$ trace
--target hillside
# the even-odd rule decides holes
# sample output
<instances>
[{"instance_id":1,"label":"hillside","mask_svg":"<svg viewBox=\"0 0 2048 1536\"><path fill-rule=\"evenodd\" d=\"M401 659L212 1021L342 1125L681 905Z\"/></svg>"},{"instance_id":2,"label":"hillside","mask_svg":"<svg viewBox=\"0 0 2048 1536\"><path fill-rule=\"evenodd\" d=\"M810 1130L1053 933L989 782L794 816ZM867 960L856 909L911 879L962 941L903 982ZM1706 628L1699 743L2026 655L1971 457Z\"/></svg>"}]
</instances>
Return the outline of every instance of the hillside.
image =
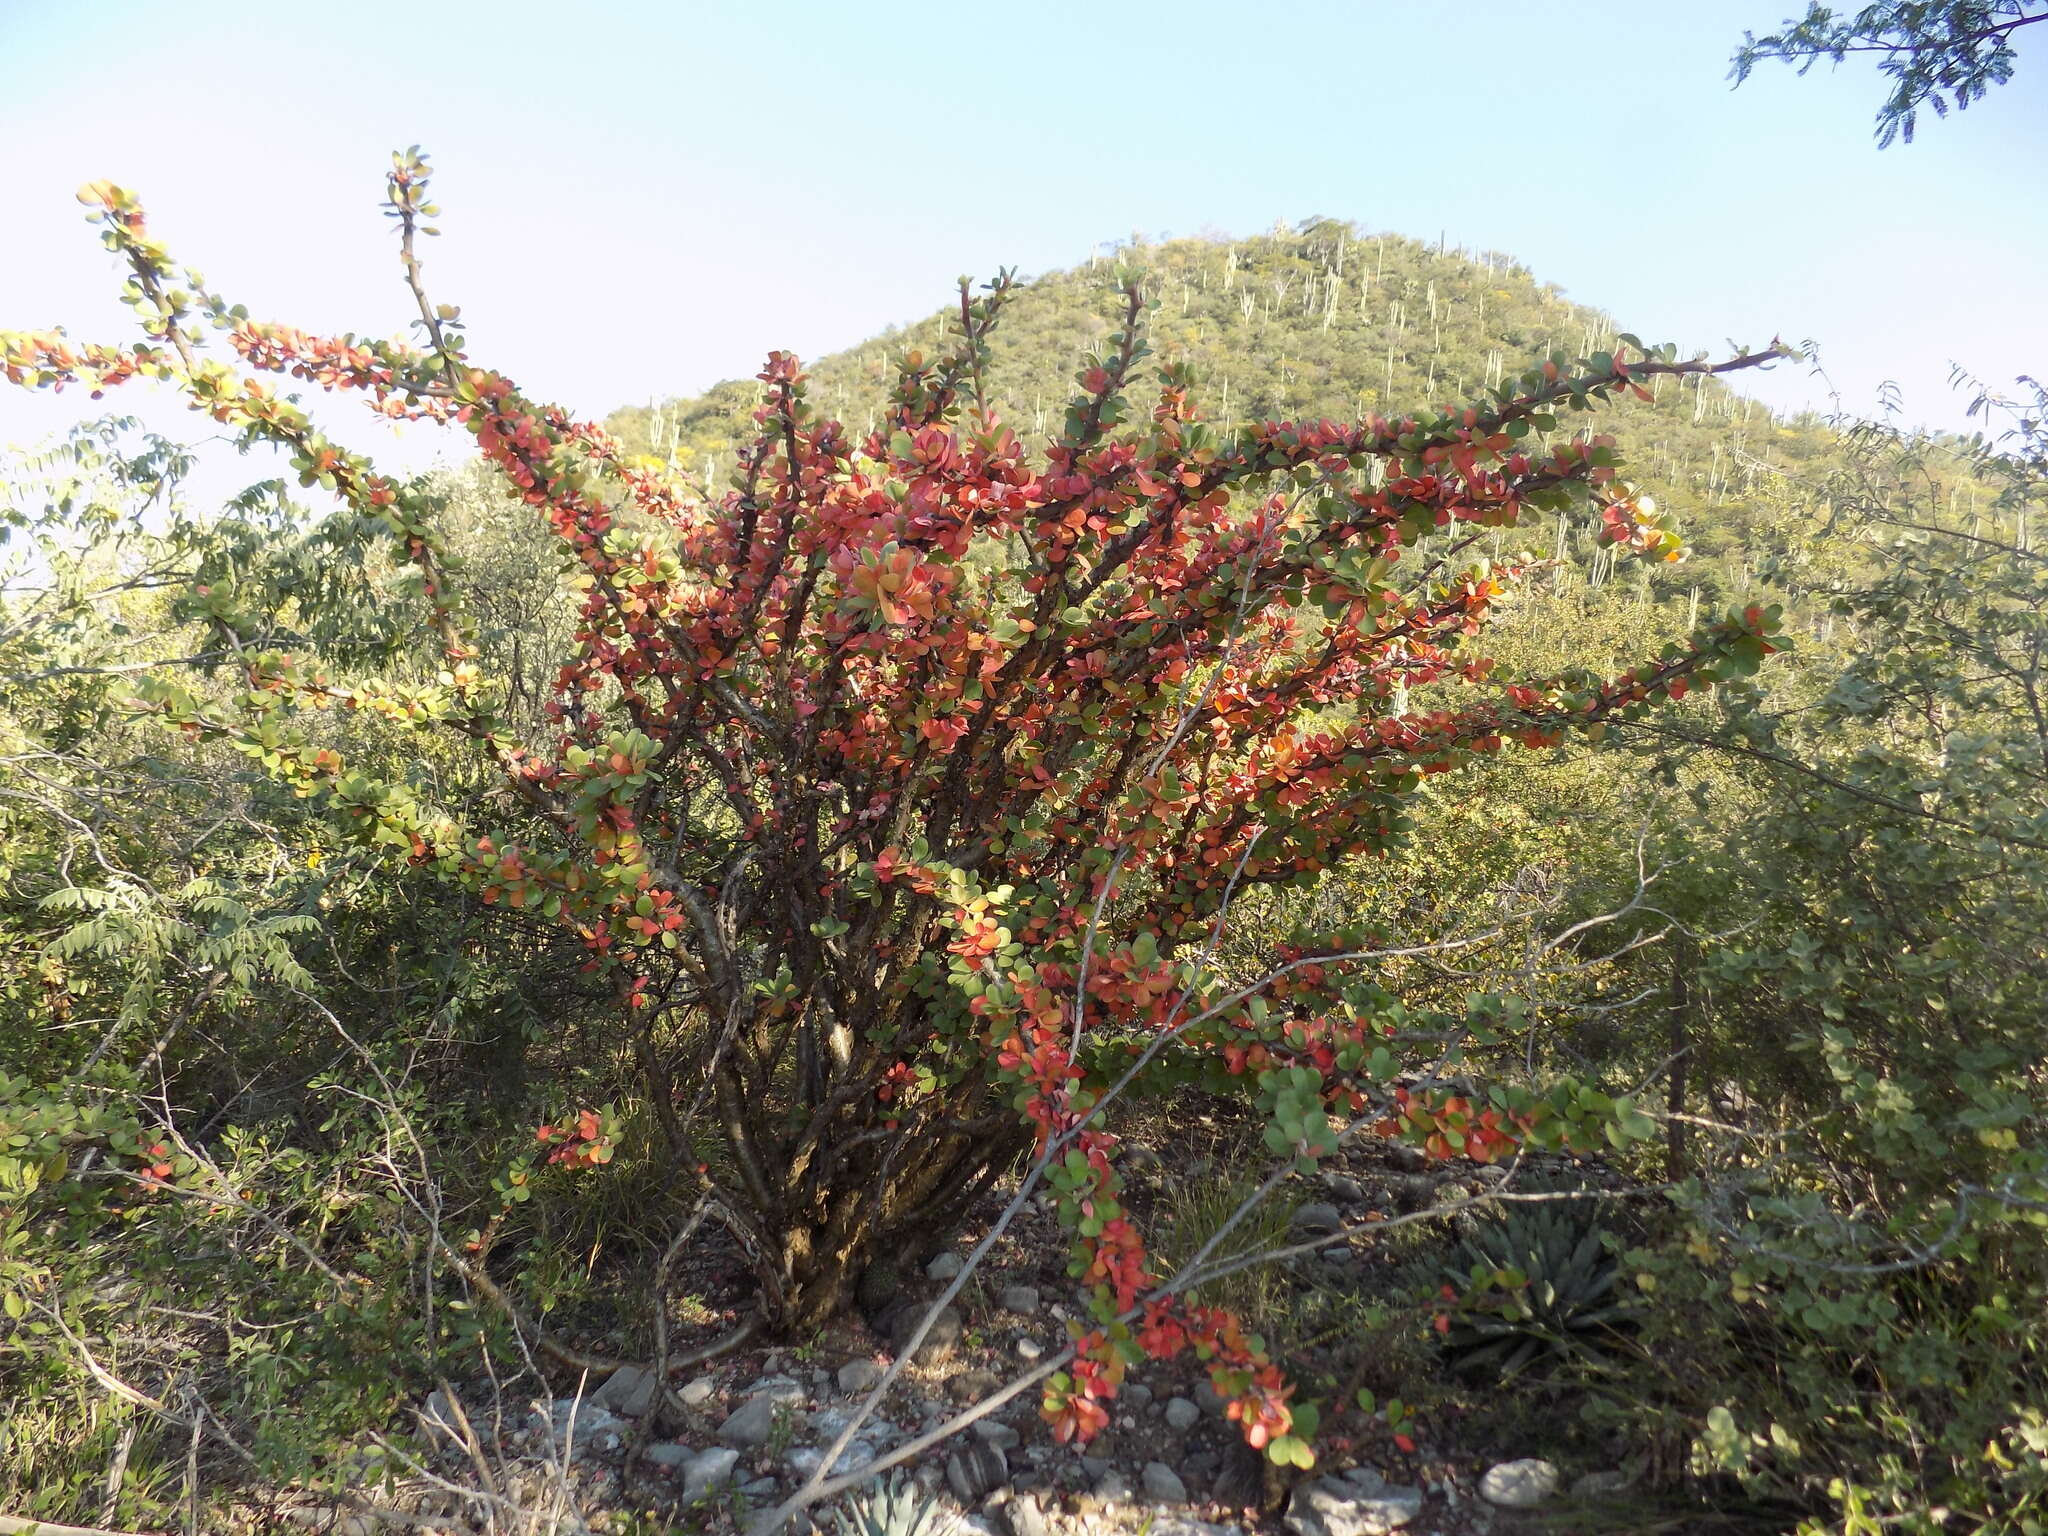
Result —
<instances>
[{"instance_id":1,"label":"hillside","mask_svg":"<svg viewBox=\"0 0 2048 1536\"><path fill-rule=\"evenodd\" d=\"M1111 336L1118 308L1118 270L1137 273L1158 302L1149 333L1156 357L1192 360L1204 384L1203 406L1214 419L1231 422L1406 412L1465 398L1545 356L1576 357L1611 347L1620 327L1607 313L1572 303L1507 255L1450 251L1332 219L1239 240L1194 238L1127 246L1111 260L1048 273L1020 287L997 334L990 388L999 412L1030 442L1056 428L1081 357ZM1716 383L1660 380L1654 404L1626 403L1602 413L1602 429L1617 432L1635 477L1678 514L1699 558L1666 581L1684 588L1746 583L1742 551L1751 539L1762 466L1793 467L1829 453L1833 435L1814 421L1782 422L1761 405ZM698 396L619 410L608 423L634 451L674 457L718 481L756 399L752 381L727 381ZM894 358L907 349L945 346L954 311L949 307L811 363L814 402L858 432L878 421Z\"/></svg>"}]
</instances>

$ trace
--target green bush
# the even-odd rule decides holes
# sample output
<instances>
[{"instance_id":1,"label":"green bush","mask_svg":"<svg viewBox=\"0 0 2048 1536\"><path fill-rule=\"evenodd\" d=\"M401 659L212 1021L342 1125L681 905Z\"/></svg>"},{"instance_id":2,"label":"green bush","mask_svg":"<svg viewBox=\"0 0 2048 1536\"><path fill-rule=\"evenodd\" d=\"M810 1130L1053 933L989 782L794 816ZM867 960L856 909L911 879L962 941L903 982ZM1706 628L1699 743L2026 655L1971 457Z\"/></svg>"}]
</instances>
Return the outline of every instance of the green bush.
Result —
<instances>
[{"instance_id":1,"label":"green bush","mask_svg":"<svg viewBox=\"0 0 2048 1536\"><path fill-rule=\"evenodd\" d=\"M2048 647L2048 561L2029 547L2047 480L2048 442L2033 424L1998 451L1869 436L1863 474L1822 487L1838 508L1829 541L1787 548L1775 575L1846 633L1768 698L1724 720L1702 748L1736 773L1702 792L1703 818L1673 840L1687 871L1671 902L1698 936L1700 961L1684 997L1664 996L1697 1049L1691 1174L1674 1196L1679 1225L1631 1258L1658 1303L1644 1320L1642 1377L1617 1421L1692 1439L1694 1470L1815 1511L1806 1531L2037 1531L2048 1521L2048 1330L2048 1080L2048 746L2037 686ZM1969 506L1987 482L2004 493Z\"/></svg>"}]
</instances>

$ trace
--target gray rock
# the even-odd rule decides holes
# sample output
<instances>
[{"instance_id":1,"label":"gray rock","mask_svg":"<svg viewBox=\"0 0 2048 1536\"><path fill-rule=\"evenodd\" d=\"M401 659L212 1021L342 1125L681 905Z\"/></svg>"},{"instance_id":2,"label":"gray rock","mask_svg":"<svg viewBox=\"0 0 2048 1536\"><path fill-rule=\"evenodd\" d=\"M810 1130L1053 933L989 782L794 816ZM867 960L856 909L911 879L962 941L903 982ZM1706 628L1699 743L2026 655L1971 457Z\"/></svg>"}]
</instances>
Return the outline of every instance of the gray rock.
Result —
<instances>
[{"instance_id":1,"label":"gray rock","mask_svg":"<svg viewBox=\"0 0 2048 1536\"><path fill-rule=\"evenodd\" d=\"M764 1500L773 1496L779 1491L779 1485L775 1477L762 1477L741 1485L741 1493L753 1500Z\"/></svg>"},{"instance_id":2,"label":"gray rock","mask_svg":"<svg viewBox=\"0 0 2048 1536\"><path fill-rule=\"evenodd\" d=\"M1079 1459L1083 1473L1092 1482L1111 1470L1112 1464L1108 1459L1084 1454Z\"/></svg>"},{"instance_id":3,"label":"gray rock","mask_svg":"<svg viewBox=\"0 0 2048 1536\"><path fill-rule=\"evenodd\" d=\"M461 1419L447 1395L438 1388L429 1395L421 1412L422 1427L429 1440L438 1445L460 1446L464 1442L459 1428Z\"/></svg>"},{"instance_id":4,"label":"gray rock","mask_svg":"<svg viewBox=\"0 0 2048 1536\"><path fill-rule=\"evenodd\" d=\"M811 1438L834 1439L853 1422L856 1410L850 1404L824 1408L810 1415L806 1427Z\"/></svg>"},{"instance_id":5,"label":"gray rock","mask_svg":"<svg viewBox=\"0 0 2048 1536\"><path fill-rule=\"evenodd\" d=\"M1041 1502L1036 1497L1016 1497L1007 1502L1002 1512L1012 1536L1059 1536L1058 1528L1048 1516Z\"/></svg>"},{"instance_id":6,"label":"gray rock","mask_svg":"<svg viewBox=\"0 0 2048 1536\"><path fill-rule=\"evenodd\" d=\"M784 1460L789 1473L798 1481L808 1479L824 1464L825 1447L805 1446L792 1449ZM832 1464L830 1471L832 1475L857 1470L875 1460L879 1454L875 1446L862 1439L855 1439L849 1443Z\"/></svg>"},{"instance_id":7,"label":"gray rock","mask_svg":"<svg viewBox=\"0 0 2048 1536\"><path fill-rule=\"evenodd\" d=\"M616 1436L626 1427L624 1422L605 1409L588 1400L560 1399L552 1403L546 1416L536 1412L529 1419L533 1432L557 1449L567 1449L573 1460L607 1448L605 1441Z\"/></svg>"},{"instance_id":8,"label":"gray rock","mask_svg":"<svg viewBox=\"0 0 2048 1536\"><path fill-rule=\"evenodd\" d=\"M771 1374L760 1378L744 1392L747 1397L765 1396L777 1404L798 1405L805 1400L807 1393L803 1385L787 1375Z\"/></svg>"},{"instance_id":9,"label":"gray rock","mask_svg":"<svg viewBox=\"0 0 2048 1536\"><path fill-rule=\"evenodd\" d=\"M893 1340L902 1317L906 1312L923 1310L922 1305L907 1297L899 1295L869 1318L869 1326L876 1335L885 1340Z\"/></svg>"},{"instance_id":10,"label":"gray rock","mask_svg":"<svg viewBox=\"0 0 2048 1536\"><path fill-rule=\"evenodd\" d=\"M1114 1504L1127 1503L1132 1500L1132 1492L1127 1482L1118 1472L1112 1469L1097 1479L1093 1486L1093 1494L1104 1503Z\"/></svg>"},{"instance_id":11,"label":"gray rock","mask_svg":"<svg viewBox=\"0 0 2048 1536\"><path fill-rule=\"evenodd\" d=\"M1574 1499L1592 1499L1609 1498L1626 1491L1633 1483L1634 1477L1626 1470L1595 1470L1582 1474L1571 1484L1570 1493Z\"/></svg>"},{"instance_id":12,"label":"gray rock","mask_svg":"<svg viewBox=\"0 0 2048 1536\"><path fill-rule=\"evenodd\" d=\"M1243 1536L1237 1528L1201 1521L1188 1516L1163 1513L1152 1520L1149 1527L1149 1536Z\"/></svg>"},{"instance_id":13,"label":"gray rock","mask_svg":"<svg viewBox=\"0 0 2048 1536\"><path fill-rule=\"evenodd\" d=\"M792 1480L799 1483L807 1480L820 1469L824 1460L823 1448L814 1446L800 1446L791 1449L784 1458L783 1471Z\"/></svg>"},{"instance_id":14,"label":"gray rock","mask_svg":"<svg viewBox=\"0 0 2048 1536\"><path fill-rule=\"evenodd\" d=\"M666 1442L649 1445L643 1454L649 1463L658 1467L670 1469L680 1466L689 1461L696 1453L689 1446L679 1443Z\"/></svg>"},{"instance_id":15,"label":"gray rock","mask_svg":"<svg viewBox=\"0 0 2048 1536\"><path fill-rule=\"evenodd\" d=\"M711 1377L699 1377L686 1384L677 1394L681 1402L688 1407L699 1407L708 1401L715 1393L715 1384Z\"/></svg>"},{"instance_id":16,"label":"gray rock","mask_svg":"<svg viewBox=\"0 0 2048 1536\"><path fill-rule=\"evenodd\" d=\"M941 1363L952 1354L964 1331L962 1318L955 1308L948 1306L939 1310L914 1356L916 1362L925 1366ZM904 1309L891 1326L891 1341L899 1354L904 1350L923 1322L928 1309L922 1306Z\"/></svg>"},{"instance_id":17,"label":"gray rock","mask_svg":"<svg viewBox=\"0 0 2048 1536\"><path fill-rule=\"evenodd\" d=\"M1389 1140L1384 1145L1386 1160L1399 1171L1412 1174L1424 1172L1428 1165L1428 1160L1422 1150L1404 1142Z\"/></svg>"},{"instance_id":18,"label":"gray rock","mask_svg":"<svg viewBox=\"0 0 2048 1536\"><path fill-rule=\"evenodd\" d=\"M1040 1303L1040 1294L1036 1288L1024 1285L1015 1285L1004 1288L1001 1294L1001 1305L1006 1311L1027 1316L1037 1313Z\"/></svg>"},{"instance_id":19,"label":"gray rock","mask_svg":"<svg viewBox=\"0 0 2048 1536\"><path fill-rule=\"evenodd\" d=\"M1353 1204L1364 1204L1368 1198L1365 1190L1358 1180L1339 1172L1326 1172L1321 1179L1322 1185L1336 1201Z\"/></svg>"},{"instance_id":20,"label":"gray rock","mask_svg":"<svg viewBox=\"0 0 2048 1536\"><path fill-rule=\"evenodd\" d=\"M1212 1383L1205 1379L1197 1384L1194 1390L1194 1400L1204 1411L1213 1415L1222 1415L1226 1405L1223 1398L1215 1389Z\"/></svg>"},{"instance_id":21,"label":"gray rock","mask_svg":"<svg viewBox=\"0 0 2048 1536\"><path fill-rule=\"evenodd\" d=\"M973 1432L977 1438L999 1450L1007 1451L1016 1447L1022 1441L1019 1432L1010 1426L994 1419L983 1419L973 1424Z\"/></svg>"},{"instance_id":22,"label":"gray rock","mask_svg":"<svg viewBox=\"0 0 2048 1536\"><path fill-rule=\"evenodd\" d=\"M1154 1401L1154 1393L1149 1387L1138 1383L1128 1383L1122 1389L1120 1395L1122 1400L1133 1409L1142 1410L1152 1405Z\"/></svg>"},{"instance_id":23,"label":"gray rock","mask_svg":"<svg viewBox=\"0 0 2048 1536\"><path fill-rule=\"evenodd\" d=\"M683 1467L683 1498L694 1503L732 1480L740 1459L738 1451L730 1448L715 1448L706 1450L691 1458Z\"/></svg>"},{"instance_id":24,"label":"gray rock","mask_svg":"<svg viewBox=\"0 0 2048 1536\"><path fill-rule=\"evenodd\" d=\"M1342 1214L1335 1205L1319 1202L1313 1202L1298 1207L1292 1215L1292 1227L1307 1235L1316 1236L1331 1234L1341 1230L1343 1223Z\"/></svg>"},{"instance_id":25,"label":"gray rock","mask_svg":"<svg viewBox=\"0 0 2048 1536\"><path fill-rule=\"evenodd\" d=\"M1002 1383L994 1372L984 1367L972 1367L955 1373L946 1380L944 1390L954 1402L964 1405L981 1399L998 1390Z\"/></svg>"},{"instance_id":26,"label":"gray rock","mask_svg":"<svg viewBox=\"0 0 2048 1536\"><path fill-rule=\"evenodd\" d=\"M1375 1493L1386 1486L1386 1479L1378 1470L1368 1465L1361 1465L1345 1470L1342 1474L1343 1480L1364 1493Z\"/></svg>"},{"instance_id":27,"label":"gray rock","mask_svg":"<svg viewBox=\"0 0 2048 1536\"><path fill-rule=\"evenodd\" d=\"M1390 1484L1368 1493L1349 1483L1332 1478L1296 1486L1289 1501L1284 1523L1298 1536L1383 1536L1412 1522L1420 1512L1425 1496L1420 1488Z\"/></svg>"},{"instance_id":28,"label":"gray rock","mask_svg":"<svg viewBox=\"0 0 2048 1536\"><path fill-rule=\"evenodd\" d=\"M964 1259L959 1255L951 1252L938 1255L926 1267L926 1275L931 1279L938 1282L948 1282L958 1276L964 1266Z\"/></svg>"},{"instance_id":29,"label":"gray rock","mask_svg":"<svg viewBox=\"0 0 2048 1536\"><path fill-rule=\"evenodd\" d=\"M1202 1418L1202 1410L1196 1403L1186 1398L1176 1396L1167 1402L1164 1413L1168 1426L1175 1431L1184 1432L1193 1428Z\"/></svg>"},{"instance_id":30,"label":"gray rock","mask_svg":"<svg viewBox=\"0 0 2048 1536\"><path fill-rule=\"evenodd\" d=\"M847 1404L822 1409L810 1415L806 1426L808 1439L821 1442L835 1439L855 1422L855 1405ZM891 1445L902 1439L902 1431L894 1424L884 1418L870 1418L863 1421L857 1431L858 1439L878 1445Z\"/></svg>"},{"instance_id":31,"label":"gray rock","mask_svg":"<svg viewBox=\"0 0 2048 1536\"><path fill-rule=\"evenodd\" d=\"M959 1518L952 1528L957 1536L1006 1536L1004 1529L987 1516L978 1514L969 1514Z\"/></svg>"},{"instance_id":32,"label":"gray rock","mask_svg":"<svg viewBox=\"0 0 2048 1536\"><path fill-rule=\"evenodd\" d=\"M885 1374L884 1369L873 1361L865 1359L857 1359L846 1362L839 1369L835 1380L841 1393L850 1396L864 1394L873 1390L882 1380Z\"/></svg>"},{"instance_id":33,"label":"gray rock","mask_svg":"<svg viewBox=\"0 0 2048 1536\"><path fill-rule=\"evenodd\" d=\"M1423 1490L1409 1485L1386 1484L1375 1493L1361 1496L1358 1503L1369 1530L1377 1527L1392 1530L1408 1524L1420 1514L1424 1501Z\"/></svg>"},{"instance_id":34,"label":"gray rock","mask_svg":"<svg viewBox=\"0 0 2048 1536\"><path fill-rule=\"evenodd\" d=\"M1537 1458L1523 1458L1498 1464L1489 1469L1481 1479L1479 1492L1489 1502L1505 1508L1524 1509L1537 1507L1555 1494L1559 1481L1558 1469L1550 1462Z\"/></svg>"},{"instance_id":35,"label":"gray rock","mask_svg":"<svg viewBox=\"0 0 2048 1536\"><path fill-rule=\"evenodd\" d=\"M965 1504L974 1504L1008 1480L1007 1459L1001 1450L982 1442L950 1455L946 1464L946 1481L953 1493Z\"/></svg>"},{"instance_id":36,"label":"gray rock","mask_svg":"<svg viewBox=\"0 0 2048 1536\"><path fill-rule=\"evenodd\" d=\"M1164 1463L1155 1461L1146 1464L1141 1473L1141 1486L1148 1499L1161 1503L1182 1504L1187 1503L1187 1490L1180 1476Z\"/></svg>"},{"instance_id":37,"label":"gray rock","mask_svg":"<svg viewBox=\"0 0 2048 1536\"><path fill-rule=\"evenodd\" d=\"M388 1521L371 1511L337 1513L300 1507L285 1509L282 1513L287 1524L306 1529L317 1529L326 1536L379 1536L380 1532L401 1528L396 1520Z\"/></svg>"},{"instance_id":38,"label":"gray rock","mask_svg":"<svg viewBox=\"0 0 2048 1536\"><path fill-rule=\"evenodd\" d=\"M732 1446L752 1448L766 1444L773 1432L777 1403L766 1394L750 1397L728 1416L716 1431L717 1438Z\"/></svg>"},{"instance_id":39,"label":"gray rock","mask_svg":"<svg viewBox=\"0 0 2048 1536\"><path fill-rule=\"evenodd\" d=\"M655 1403L659 1384L651 1371L636 1365L619 1367L587 1400L615 1414L637 1418L645 1415Z\"/></svg>"},{"instance_id":40,"label":"gray rock","mask_svg":"<svg viewBox=\"0 0 2048 1536\"><path fill-rule=\"evenodd\" d=\"M1015 1351L1019 1359L1027 1364L1035 1362L1044 1354L1044 1347L1033 1339L1027 1337L1017 1341Z\"/></svg>"}]
</instances>

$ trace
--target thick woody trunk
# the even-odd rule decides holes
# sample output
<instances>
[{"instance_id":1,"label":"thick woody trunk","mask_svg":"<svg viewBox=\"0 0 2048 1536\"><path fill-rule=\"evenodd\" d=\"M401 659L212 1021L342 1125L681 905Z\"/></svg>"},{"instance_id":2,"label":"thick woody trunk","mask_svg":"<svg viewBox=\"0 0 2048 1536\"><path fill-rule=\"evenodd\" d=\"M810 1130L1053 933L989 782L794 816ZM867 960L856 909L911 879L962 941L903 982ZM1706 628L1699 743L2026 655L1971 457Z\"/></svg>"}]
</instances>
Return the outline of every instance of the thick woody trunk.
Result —
<instances>
[{"instance_id":1,"label":"thick woody trunk","mask_svg":"<svg viewBox=\"0 0 2048 1536\"><path fill-rule=\"evenodd\" d=\"M859 1241L820 1246L810 1233L792 1233L782 1258L785 1279L777 1314L771 1318L770 1332L777 1337L801 1339L812 1334L851 1306L859 1277L867 1267L869 1243Z\"/></svg>"},{"instance_id":2,"label":"thick woody trunk","mask_svg":"<svg viewBox=\"0 0 2048 1536\"><path fill-rule=\"evenodd\" d=\"M740 988L747 975L723 939L698 974L724 982L726 1005L693 1016L666 1054L649 1033L642 1056L654 1104L674 1103L676 1086L706 1068L711 1074L692 1125L672 1115L667 1128L680 1156L704 1167L711 1136L724 1144L715 1186L760 1280L762 1320L775 1335L807 1335L854 1303L859 1279L879 1258L890 1266L911 1263L951 1235L998 1174L1032 1141L1029 1130L981 1059L987 1042L934 1024L910 977L920 958L943 937L925 898L906 914L893 901L874 904L873 924L894 913L891 935L859 931L846 939L846 952L889 956L877 966L855 966L796 930L776 936L779 986L768 995ZM718 925L704 913L699 928L714 933ZM738 869L724 883L739 889Z\"/></svg>"},{"instance_id":3,"label":"thick woody trunk","mask_svg":"<svg viewBox=\"0 0 2048 1536\"><path fill-rule=\"evenodd\" d=\"M862 1275L878 1265L901 1270L919 1261L955 1231L975 1201L1029 1141L1020 1126L970 1138L953 1137L899 1147L885 1168L859 1158L836 1163L830 1186L806 1190L808 1219L787 1220L775 1235L776 1251L766 1256L774 1271L768 1291L771 1330L784 1336L805 1336L854 1305Z\"/></svg>"}]
</instances>

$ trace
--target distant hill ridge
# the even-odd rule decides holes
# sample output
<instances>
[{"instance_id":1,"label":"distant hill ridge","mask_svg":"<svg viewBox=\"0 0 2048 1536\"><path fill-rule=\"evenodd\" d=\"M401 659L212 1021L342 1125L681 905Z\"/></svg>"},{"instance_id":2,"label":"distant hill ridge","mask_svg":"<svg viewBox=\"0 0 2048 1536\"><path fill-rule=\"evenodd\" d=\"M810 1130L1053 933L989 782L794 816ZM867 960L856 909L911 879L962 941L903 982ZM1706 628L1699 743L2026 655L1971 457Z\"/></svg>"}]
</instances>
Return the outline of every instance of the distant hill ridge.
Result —
<instances>
[{"instance_id":1,"label":"distant hill ridge","mask_svg":"<svg viewBox=\"0 0 2048 1536\"><path fill-rule=\"evenodd\" d=\"M1106 344L1119 315L1118 271L1137 274L1157 303L1148 334L1156 358L1191 360L1200 374L1197 403L1209 418L1231 425L1263 419L1348 419L1375 412L1398 416L1462 401L1550 354L1568 360L1613 347L1618 327L1606 313L1573 303L1507 255L1463 253L1329 218L1242 239L1188 238L1123 246L1114 258L1043 274L1018 288L995 335L989 383L993 404L1028 444L1057 430L1084 354ZM1677 511L1702 555L1742 543L1757 464L1806 460L1829 452L1834 435L1813 421L1781 422L1766 407L1711 380L1658 380L1655 403L1620 402L1600 413L1599 429L1615 432L1629 461L1628 473ZM759 386L742 379L721 383L700 396L618 411L608 424L634 452L670 456L717 479L746 433ZM926 318L809 363L813 405L862 435L880 419L896 357L912 346L931 353L947 345L955 309L939 308ZM1568 416L1559 429L1583 426Z\"/></svg>"}]
</instances>

